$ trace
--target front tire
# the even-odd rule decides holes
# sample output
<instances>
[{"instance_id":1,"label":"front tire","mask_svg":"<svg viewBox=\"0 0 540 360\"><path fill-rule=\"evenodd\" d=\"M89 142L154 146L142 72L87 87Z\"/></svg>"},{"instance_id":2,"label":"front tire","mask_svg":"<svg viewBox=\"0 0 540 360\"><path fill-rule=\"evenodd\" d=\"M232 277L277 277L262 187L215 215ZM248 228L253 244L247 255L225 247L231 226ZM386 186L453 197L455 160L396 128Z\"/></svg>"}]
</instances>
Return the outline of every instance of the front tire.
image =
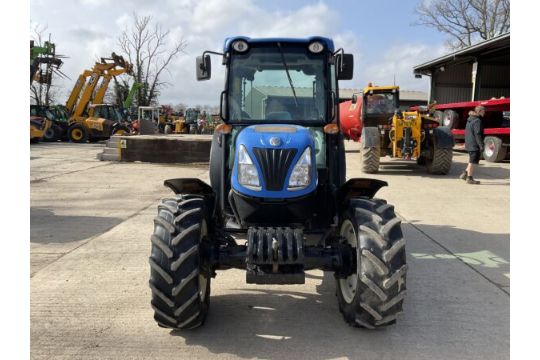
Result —
<instances>
[{"instance_id":1,"label":"front tire","mask_svg":"<svg viewBox=\"0 0 540 360\"><path fill-rule=\"evenodd\" d=\"M111 136L124 136L129 135L130 131L129 127L128 127L125 125L117 125L113 130Z\"/></svg>"},{"instance_id":2,"label":"front tire","mask_svg":"<svg viewBox=\"0 0 540 360\"><path fill-rule=\"evenodd\" d=\"M351 199L347 211L343 214L340 229L340 234L350 246L356 249L357 263L357 272L345 278L337 278L337 296L340 310L346 322L351 326L372 329L394 324L398 316L402 313L403 301L406 295L406 277L407 267L405 253L405 240L402 234L400 220L395 215L393 206L379 199L356 198Z\"/></svg>"},{"instance_id":3,"label":"front tire","mask_svg":"<svg viewBox=\"0 0 540 360\"><path fill-rule=\"evenodd\" d=\"M439 148L436 143L431 143L431 153L429 158L427 158L425 163L428 173L438 175L444 175L448 174L451 168L453 155L453 149L449 148Z\"/></svg>"},{"instance_id":4,"label":"front tire","mask_svg":"<svg viewBox=\"0 0 540 360\"><path fill-rule=\"evenodd\" d=\"M361 147L360 151L361 155L361 168L364 173L373 174L378 172L380 163L380 147L366 147L368 148Z\"/></svg>"},{"instance_id":5,"label":"front tire","mask_svg":"<svg viewBox=\"0 0 540 360\"><path fill-rule=\"evenodd\" d=\"M47 130L44 135L43 140L49 142L55 142L60 139L61 129L60 127L54 124L47 129Z\"/></svg>"},{"instance_id":6,"label":"front tire","mask_svg":"<svg viewBox=\"0 0 540 360\"><path fill-rule=\"evenodd\" d=\"M158 215L154 221L154 232L151 238L152 244L151 256L149 260L151 271L149 284L152 291L151 305L154 310L154 318L160 327L180 329L190 329L203 325L209 309L210 285L211 271L208 265L207 253L205 245L208 244L208 227L207 216L203 198L193 195L179 195L175 198L164 199L158 207Z\"/></svg>"}]
</instances>

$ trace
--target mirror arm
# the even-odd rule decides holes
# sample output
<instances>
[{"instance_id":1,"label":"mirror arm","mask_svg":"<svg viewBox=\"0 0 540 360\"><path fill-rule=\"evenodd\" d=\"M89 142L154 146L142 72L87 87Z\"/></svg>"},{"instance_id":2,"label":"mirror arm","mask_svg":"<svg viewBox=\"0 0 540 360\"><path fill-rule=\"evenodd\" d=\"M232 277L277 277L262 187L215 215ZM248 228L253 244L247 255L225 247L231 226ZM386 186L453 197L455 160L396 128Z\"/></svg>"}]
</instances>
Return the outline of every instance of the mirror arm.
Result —
<instances>
[{"instance_id":1,"label":"mirror arm","mask_svg":"<svg viewBox=\"0 0 540 360\"><path fill-rule=\"evenodd\" d=\"M205 51L204 51L202 55L203 57L203 59L206 54L211 54L224 56L224 53L221 53L207 50Z\"/></svg>"},{"instance_id":2,"label":"mirror arm","mask_svg":"<svg viewBox=\"0 0 540 360\"><path fill-rule=\"evenodd\" d=\"M206 69L204 67L205 62L204 61L206 55L209 54L219 55L224 56L224 53L215 52L213 51L205 50L202 55L203 62L202 65L201 70L206 71Z\"/></svg>"},{"instance_id":3,"label":"mirror arm","mask_svg":"<svg viewBox=\"0 0 540 360\"><path fill-rule=\"evenodd\" d=\"M343 55L339 58L339 64L336 64L336 66L338 66L339 71L337 72L341 72L343 68L343 61L344 49L342 48L340 48L334 52L333 55L335 57L339 54Z\"/></svg>"}]
</instances>

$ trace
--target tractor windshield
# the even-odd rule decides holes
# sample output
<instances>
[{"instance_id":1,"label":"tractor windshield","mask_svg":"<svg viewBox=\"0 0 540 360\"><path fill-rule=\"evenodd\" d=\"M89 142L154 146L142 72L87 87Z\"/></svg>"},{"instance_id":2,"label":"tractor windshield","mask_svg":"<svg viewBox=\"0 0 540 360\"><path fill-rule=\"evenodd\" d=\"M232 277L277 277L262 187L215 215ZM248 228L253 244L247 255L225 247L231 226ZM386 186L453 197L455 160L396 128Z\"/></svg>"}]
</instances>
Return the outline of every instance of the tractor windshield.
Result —
<instances>
[{"instance_id":1,"label":"tractor windshield","mask_svg":"<svg viewBox=\"0 0 540 360\"><path fill-rule=\"evenodd\" d=\"M369 93L365 95L365 104L366 114L393 114L397 106L396 102L396 97L394 93L385 92L385 93L376 92L374 93Z\"/></svg>"},{"instance_id":2,"label":"tractor windshield","mask_svg":"<svg viewBox=\"0 0 540 360\"><path fill-rule=\"evenodd\" d=\"M317 123L326 122L327 113L326 98L328 94L325 65L325 53L313 54L304 47L292 47L283 45L276 47L254 47L244 54L233 53L231 60L228 83L228 117L230 122L259 122L263 121L280 122L312 122Z\"/></svg>"}]
</instances>

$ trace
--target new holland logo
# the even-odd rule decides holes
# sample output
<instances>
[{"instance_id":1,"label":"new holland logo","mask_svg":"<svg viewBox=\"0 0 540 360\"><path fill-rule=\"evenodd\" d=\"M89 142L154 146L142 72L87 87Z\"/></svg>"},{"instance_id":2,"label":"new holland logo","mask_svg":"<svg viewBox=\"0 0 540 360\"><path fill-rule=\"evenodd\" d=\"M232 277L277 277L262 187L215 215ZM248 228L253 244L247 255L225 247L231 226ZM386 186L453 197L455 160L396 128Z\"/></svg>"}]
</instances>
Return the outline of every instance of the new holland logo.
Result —
<instances>
[{"instance_id":1,"label":"new holland logo","mask_svg":"<svg viewBox=\"0 0 540 360\"><path fill-rule=\"evenodd\" d=\"M271 137L269 140L270 145L275 146L280 146L281 144L281 139L278 137Z\"/></svg>"}]
</instances>

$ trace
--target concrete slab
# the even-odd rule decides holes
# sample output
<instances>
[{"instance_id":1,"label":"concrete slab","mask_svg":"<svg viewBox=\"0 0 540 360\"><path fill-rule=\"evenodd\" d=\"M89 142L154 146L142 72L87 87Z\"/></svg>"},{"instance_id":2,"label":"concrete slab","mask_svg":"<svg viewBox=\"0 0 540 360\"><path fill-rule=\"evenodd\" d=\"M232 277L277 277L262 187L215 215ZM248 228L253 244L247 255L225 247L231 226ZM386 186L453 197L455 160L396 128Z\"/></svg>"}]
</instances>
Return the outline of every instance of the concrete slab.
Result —
<instances>
[{"instance_id":1,"label":"concrete slab","mask_svg":"<svg viewBox=\"0 0 540 360\"><path fill-rule=\"evenodd\" d=\"M460 260L481 273L494 283L504 287L509 287L511 279L503 274L509 273L510 247L509 233L510 227L509 209L510 197L510 163L489 163L482 161L475 177L481 181L481 185L469 185L457 178L466 166L468 158L464 153L454 152L454 163L449 174L445 176L438 176L427 174L424 167L417 166L414 162L399 161L388 158L381 159L380 171L376 174L363 174L360 169L359 147L357 143L347 142L347 177L370 177L387 181L389 186L382 189L377 196L384 198L395 205L399 214L427 236L440 245L441 251L435 254L416 254L420 257L444 256L445 249L455 253Z\"/></svg>"},{"instance_id":2,"label":"concrete slab","mask_svg":"<svg viewBox=\"0 0 540 360\"><path fill-rule=\"evenodd\" d=\"M138 161L154 163L187 163L208 162L210 151L212 135L203 135L174 134L170 135L145 135L123 136L115 136L112 140L107 143L107 147L103 150L103 154L98 157L101 160L107 160L133 162ZM109 156L111 150L118 151L119 159Z\"/></svg>"},{"instance_id":3,"label":"concrete slab","mask_svg":"<svg viewBox=\"0 0 540 360\"><path fill-rule=\"evenodd\" d=\"M509 179L499 176L508 172L509 164L487 165L479 172L480 180L505 184L471 187L456 180L465 158L457 154L457 164L449 177L430 177L419 168L404 168L390 162L377 177L389 181L390 187L382 189L379 196L389 200L403 217L409 266L408 293L403 316L397 325L380 331L366 331L347 327L338 312L333 274L309 271L305 285L283 286L246 285L244 271L221 271L213 282L210 314L204 327L194 331L171 331L157 327L153 321L148 284L150 237L158 199L170 193L162 185L164 178L190 176L207 179L207 168L159 164L115 163L104 167L94 158L97 150L90 146L66 150L47 145L32 147L31 177L46 180L31 183L31 259L33 276L31 280L31 357L35 359L76 359L269 358L437 359L507 359L509 355L509 272L508 207ZM356 151L347 154L349 177L360 176ZM58 161L67 163L61 167L54 167ZM486 204L490 204L488 214L484 213Z\"/></svg>"},{"instance_id":4,"label":"concrete slab","mask_svg":"<svg viewBox=\"0 0 540 360\"><path fill-rule=\"evenodd\" d=\"M509 331L509 298L497 288L458 262L447 259L420 259L409 254L408 296L403 317L397 326L373 332L350 328L343 321L337 309L334 280L332 274L319 271L310 271L305 285L291 286L261 286L245 284L245 273L235 270L220 272L213 283L210 315L204 327L195 331L171 331L158 328L154 323L149 305L150 293L147 284L149 269L147 262L149 250L148 234L152 232L152 219L156 210L152 206L37 273L32 280L31 299L31 318L32 358L78 358L87 359L110 358L142 358L163 359L176 357L185 358L301 358L305 356L316 359L336 358L463 359L483 358L498 359L508 358ZM404 230L410 253L439 251L437 246L412 226L405 225Z\"/></svg>"}]
</instances>

